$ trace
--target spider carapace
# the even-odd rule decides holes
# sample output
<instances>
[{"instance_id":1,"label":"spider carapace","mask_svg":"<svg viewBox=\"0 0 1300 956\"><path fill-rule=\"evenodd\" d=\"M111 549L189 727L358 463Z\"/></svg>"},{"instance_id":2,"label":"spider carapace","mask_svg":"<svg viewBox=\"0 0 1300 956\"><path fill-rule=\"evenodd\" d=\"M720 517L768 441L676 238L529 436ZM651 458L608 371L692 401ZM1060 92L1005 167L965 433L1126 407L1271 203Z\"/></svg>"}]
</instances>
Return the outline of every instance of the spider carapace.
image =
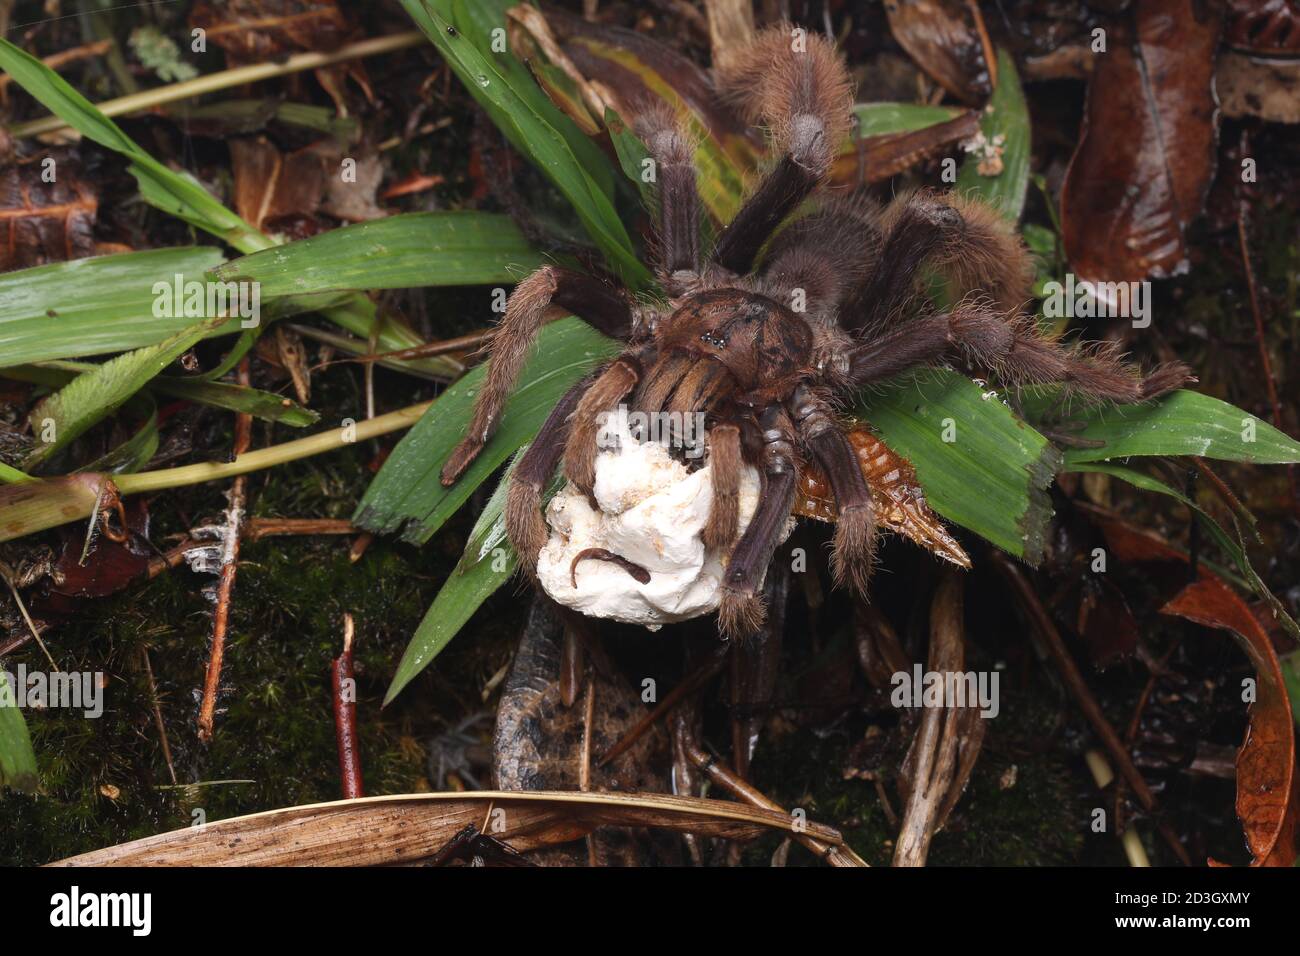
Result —
<instances>
[{"instance_id":1,"label":"spider carapace","mask_svg":"<svg viewBox=\"0 0 1300 956\"><path fill-rule=\"evenodd\" d=\"M773 164L708 251L701 248L701 215L691 143L669 111L648 108L636 121L656 168L657 224L653 266L667 301L650 303L601 279L553 266L541 268L519 283L489 344L489 364L466 436L443 467L443 484L454 484L491 435L550 306L558 305L627 344L624 353L579 382L560 400L513 471L507 498L505 527L529 574L549 536L540 498L556 469L591 498L601 419L622 405L646 412L704 416L714 498L701 538L705 546L726 556L718 618L724 635L744 636L763 622L761 583L793 507L801 461L815 460L829 479L838 512L831 560L836 582L866 593L877 535L871 496L837 410L863 389L925 366L945 362L967 365L1008 385L1056 384L1068 394L1094 401L1140 402L1178 388L1192 377L1178 362L1143 373L1107 348L1044 338L1025 306L1031 300L1032 263L1011 223L979 201L953 193L908 191L883 206L863 193L833 194L825 185L836 147L848 136L854 91L832 43L787 24L764 30L714 78L720 95L769 134ZM739 529L739 486L746 465L761 474L759 502L743 533ZM946 281L951 307L931 305L926 282L936 274Z\"/></svg>"}]
</instances>

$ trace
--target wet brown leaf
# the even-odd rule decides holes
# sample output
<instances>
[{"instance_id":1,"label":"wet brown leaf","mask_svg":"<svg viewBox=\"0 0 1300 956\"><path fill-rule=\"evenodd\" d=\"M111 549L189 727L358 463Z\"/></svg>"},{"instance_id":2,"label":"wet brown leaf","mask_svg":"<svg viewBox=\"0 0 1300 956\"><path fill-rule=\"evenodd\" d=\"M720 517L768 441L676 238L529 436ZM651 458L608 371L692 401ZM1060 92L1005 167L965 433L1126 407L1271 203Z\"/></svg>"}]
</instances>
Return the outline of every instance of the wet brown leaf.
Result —
<instances>
[{"instance_id":1,"label":"wet brown leaf","mask_svg":"<svg viewBox=\"0 0 1300 956\"><path fill-rule=\"evenodd\" d=\"M201 0L191 9L190 26L205 30L207 39L226 51L234 62L245 63L273 60L294 52L309 51L326 52L339 48L350 38L354 28L333 0L231 0L219 3Z\"/></svg>"},{"instance_id":2,"label":"wet brown leaf","mask_svg":"<svg viewBox=\"0 0 1300 956\"><path fill-rule=\"evenodd\" d=\"M872 184L884 181L910 168L914 165L949 149L956 144L970 139L980 132L979 113L967 111L951 120L914 131L867 137L855 140L848 149L838 155L832 167L831 178L836 185Z\"/></svg>"},{"instance_id":3,"label":"wet brown leaf","mask_svg":"<svg viewBox=\"0 0 1300 956\"><path fill-rule=\"evenodd\" d=\"M93 232L99 202L91 188L76 177L67 164L56 159L53 165L40 161L17 163L0 171L0 272L85 257L95 253ZM43 181L52 174L55 182Z\"/></svg>"},{"instance_id":4,"label":"wet brown leaf","mask_svg":"<svg viewBox=\"0 0 1300 956\"><path fill-rule=\"evenodd\" d=\"M972 13L972 6L960 0L886 0L885 7L893 37L930 76L951 94L969 104L982 104L992 92L993 85L979 28Z\"/></svg>"},{"instance_id":5,"label":"wet brown leaf","mask_svg":"<svg viewBox=\"0 0 1300 956\"><path fill-rule=\"evenodd\" d=\"M938 557L967 569L971 566L969 556L926 503L921 486L910 463L890 449L865 426L857 426L847 433L849 440L858 456L864 476L871 490L878 522L882 528L903 535ZM836 513L833 491L816 463L809 462L803 467L794 514L833 523Z\"/></svg>"},{"instance_id":6,"label":"wet brown leaf","mask_svg":"<svg viewBox=\"0 0 1300 956\"><path fill-rule=\"evenodd\" d=\"M1277 655L1269 636L1255 614L1235 592L1201 564L1196 581L1186 586L1160 610L1208 627L1230 631L1250 659L1257 672L1256 700L1250 707L1250 720L1245 739L1237 755L1237 812L1256 865L1292 866L1297 856L1297 827L1300 820L1300 783L1295 774L1295 726ZM1187 557L1151 531L1137 528L1100 509L1089 508L1104 534L1108 548L1121 561L1187 563Z\"/></svg>"},{"instance_id":7,"label":"wet brown leaf","mask_svg":"<svg viewBox=\"0 0 1300 956\"><path fill-rule=\"evenodd\" d=\"M1195 0L1141 0L1107 32L1107 47L1089 85L1082 135L1069 167L1061 194L1061 216L1065 250L1075 272L1083 279L1097 281L1131 281L1180 274L1188 268L1185 228L1201 212L1214 171L1218 121L1212 80L1222 20Z\"/></svg>"},{"instance_id":8,"label":"wet brown leaf","mask_svg":"<svg viewBox=\"0 0 1300 956\"><path fill-rule=\"evenodd\" d=\"M1208 627L1230 631L1251 660L1257 674L1257 698L1250 708L1250 721L1245 740L1237 755L1237 812L1256 866L1293 866L1297 855L1296 824L1300 811L1295 794L1295 726L1277 655L1269 636L1240 597L1216 577L1202 571L1202 576L1183 590L1160 610Z\"/></svg>"}]
</instances>

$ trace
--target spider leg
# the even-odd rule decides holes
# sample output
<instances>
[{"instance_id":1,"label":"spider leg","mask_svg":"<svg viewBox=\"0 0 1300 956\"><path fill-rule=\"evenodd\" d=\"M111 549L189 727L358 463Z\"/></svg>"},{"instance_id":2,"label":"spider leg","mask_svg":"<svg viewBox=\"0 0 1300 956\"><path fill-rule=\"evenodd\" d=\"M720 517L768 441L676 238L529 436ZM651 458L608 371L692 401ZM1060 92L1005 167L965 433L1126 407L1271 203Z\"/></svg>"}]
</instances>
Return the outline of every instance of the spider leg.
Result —
<instances>
[{"instance_id":1,"label":"spider leg","mask_svg":"<svg viewBox=\"0 0 1300 956\"><path fill-rule=\"evenodd\" d=\"M512 473L505 508L505 524L508 537L515 548L523 568L530 576L534 574L538 554L547 541L548 531L541 513L541 495L559 463L570 428L570 418L593 381L594 374L585 377L569 389L554 407Z\"/></svg>"},{"instance_id":2,"label":"spider leg","mask_svg":"<svg viewBox=\"0 0 1300 956\"><path fill-rule=\"evenodd\" d=\"M780 406L768 406L760 421L762 436L763 487L756 510L733 552L724 573L719 611L719 626L724 635L730 638L745 637L761 625L766 614L759 586L776 550L778 539L790 515L796 492L797 476L794 450L795 434L788 416Z\"/></svg>"},{"instance_id":3,"label":"spider leg","mask_svg":"<svg viewBox=\"0 0 1300 956\"><path fill-rule=\"evenodd\" d=\"M709 463L711 468L713 497L710 513L700 537L706 548L712 551L725 551L736 539L739 517L739 489L744 462L742 458L739 428L734 424L716 424L709 432Z\"/></svg>"},{"instance_id":4,"label":"spider leg","mask_svg":"<svg viewBox=\"0 0 1300 956\"><path fill-rule=\"evenodd\" d=\"M638 122L638 133L647 145L655 164L658 200L659 245L658 256L660 278L667 287L679 284L673 277L683 272L683 279L697 274L700 267L700 202L697 189L692 145L675 118L662 104L645 112Z\"/></svg>"},{"instance_id":5,"label":"spider leg","mask_svg":"<svg viewBox=\"0 0 1300 956\"><path fill-rule=\"evenodd\" d=\"M764 30L724 68L718 70L719 87L737 103L750 121L770 126L774 145L781 158L719 237L711 257L714 262L737 274L749 273L758 252L781 221L821 183L848 128L854 88L832 42L786 23Z\"/></svg>"},{"instance_id":6,"label":"spider leg","mask_svg":"<svg viewBox=\"0 0 1300 956\"><path fill-rule=\"evenodd\" d=\"M476 401L467 433L443 467L441 479L443 486L453 485L478 455L493 433L520 372L529 356L548 307L554 304L570 310L606 334L626 338L633 324L630 303L620 292L598 279L551 266L544 266L521 281L509 298L503 319L493 332L488 346L489 356L487 371Z\"/></svg>"},{"instance_id":7,"label":"spider leg","mask_svg":"<svg viewBox=\"0 0 1300 956\"><path fill-rule=\"evenodd\" d=\"M836 586L848 584L860 595L866 597L875 556L877 524L872 498L857 456L832 414L829 403L804 386L800 386L791 398L790 409L803 442L822 466L832 487L837 507L837 519L834 534L831 567Z\"/></svg>"},{"instance_id":8,"label":"spider leg","mask_svg":"<svg viewBox=\"0 0 1300 956\"><path fill-rule=\"evenodd\" d=\"M1157 398L1193 380L1190 370L1179 361L1162 365L1145 374L1107 348L1067 344L1042 337L1036 330L1033 316L1021 316L1008 321L1000 314L976 303L966 302L948 312L925 315L887 335L858 347L850 356L850 378L859 386L887 379L914 367L937 361L957 347L1013 385L1062 384L1068 391L1094 400L1134 403Z\"/></svg>"},{"instance_id":9,"label":"spider leg","mask_svg":"<svg viewBox=\"0 0 1300 956\"><path fill-rule=\"evenodd\" d=\"M921 190L900 196L885 210L885 236L870 276L850 295L843 313L851 318L847 325L854 330L876 327L902 311L919 293L916 280L922 264L929 263L950 280L955 301L974 291L987 296L1004 314L1016 314L1031 297L1032 262L1022 242L1002 216L986 204L954 193L941 194Z\"/></svg>"},{"instance_id":10,"label":"spider leg","mask_svg":"<svg viewBox=\"0 0 1300 956\"><path fill-rule=\"evenodd\" d=\"M573 414L568 436L563 448L564 472L566 477L590 498L593 494L596 456L599 450L599 434L605 416L634 389L641 377L642 369L641 353L627 352L610 363L579 400Z\"/></svg>"}]
</instances>

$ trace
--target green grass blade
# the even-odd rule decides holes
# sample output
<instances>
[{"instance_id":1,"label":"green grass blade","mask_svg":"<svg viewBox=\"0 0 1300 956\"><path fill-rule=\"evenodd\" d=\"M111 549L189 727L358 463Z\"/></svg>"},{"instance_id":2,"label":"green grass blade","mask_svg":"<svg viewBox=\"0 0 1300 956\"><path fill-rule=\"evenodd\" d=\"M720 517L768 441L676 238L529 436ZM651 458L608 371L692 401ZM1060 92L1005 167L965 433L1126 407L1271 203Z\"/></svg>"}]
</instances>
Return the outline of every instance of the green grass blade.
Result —
<instances>
[{"instance_id":1,"label":"green grass blade","mask_svg":"<svg viewBox=\"0 0 1300 956\"><path fill-rule=\"evenodd\" d=\"M0 364L4 367L71 357L102 354L153 345L193 324L194 317L154 315L154 282L173 283L176 275L197 280L223 260L220 250L212 247L181 247L83 259L15 271L0 275ZM238 330L238 320L232 320L213 334Z\"/></svg>"},{"instance_id":2,"label":"green grass blade","mask_svg":"<svg viewBox=\"0 0 1300 956\"><path fill-rule=\"evenodd\" d=\"M857 104L852 109L857 121L857 137L862 138L906 132L913 132L955 119L967 110L961 108L897 102L872 102Z\"/></svg>"},{"instance_id":3,"label":"green grass blade","mask_svg":"<svg viewBox=\"0 0 1300 956\"><path fill-rule=\"evenodd\" d=\"M401 530L405 539L419 544L427 541L485 479L524 443L531 439L563 393L599 362L617 355L622 346L575 318L566 318L544 326L532 357L525 368L492 439L456 485L444 489L438 477L443 464L461 438L485 370L481 365L445 391L396 447L360 501L353 519L358 526L383 534Z\"/></svg>"},{"instance_id":4,"label":"green grass blade","mask_svg":"<svg viewBox=\"0 0 1300 956\"><path fill-rule=\"evenodd\" d=\"M221 281L250 280L260 282L262 298L353 289L391 289L436 286L514 283L544 263L509 216L471 211L402 214L343 227L227 262L211 270L213 277Z\"/></svg>"},{"instance_id":5,"label":"green grass blade","mask_svg":"<svg viewBox=\"0 0 1300 956\"><path fill-rule=\"evenodd\" d=\"M482 603L511 577L519 561L505 533L504 512L506 493L514 463L505 473L476 522L459 563L445 582L407 645L384 699L385 706L444 649Z\"/></svg>"},{"instance_id":6,"label":"green grass blade","mask_svg":"<svg viewBox=\"0 0 1300 956\"><path fill-rule=\"evenodd\" d=\"M217 318L198 323L158 344L123 354L77 377L57 392L43 400L31 414L35 434L42 436L49 427L53 429L52 440L41 442L27 457L23 466L28 469L39 465L123 404L176 359L216 327L228 320Z\"/></svg>"},{"instance_id":7,"label":"green grass blade","mask_svg":"<svg viewBox=\"0 0 1300 956\"><path fill-rule=\"evenodd\" d=\"M1194 455L1206 458L1257 464L1287 464L1300 462L1300 443L1246 411L1207 395L1189 390L1180 390L1153 404L1096 407L1069 414L1068 418L1086 423L1086 427L1071 434L1088 441L1104 442L1100 448L1070 448L1064 453L1067 466L1138 456ZM1047 407L1052 399L1039 395L1025 405L1027 413Z\"/></svg>"},{"instance_id":8,"label":"green grass blade","mask_svg":"<svg viewBox=\"0 0 1300 956\"><path fill-rule=\"evenodd\" d=\"M1010 220L1019 221L1028 188L1031 140L1030 119L1023 91L1012 56L1003 48L998 53L998 85L981 119L981 129L986 140L993 142L1002 135L1002 171L996 176L984 176L977 170L981 160L977 153L970 154L960 167L955 188L960 192L972 192L999 210Z\"/></svg>"},{"instance_id":9,"label":"green grass blade","mask_svg":"<svg viewBox=\"0 0 1300 956\"><path fill-rule=\"evenodd\" d=\"M1052 510L1047 490L1061 463L1060 453L1047 439L1016 417L995 394L987 396L978 385L954 371L936 370L868 397L855 409L856 416L871 424L888 446L913 464L931 507L939 514L1035 565L1041 559L1046 529Z\"/></svg>"},{"instance_id":10,"label":"green grass blade","mask_svg":"<svg viewBox=\"0 0 1300 956\"><path fill-rule=\"evenodd\" d=\"M554 184L569 201L589 234L606 259L610 267L629 287L644 288L652 282L648 270L638 261L625 228L609 197L575 155L570 143L557 127L572 122L548 101L544 109L531 93L521 93L519 74L503 64L516 61L509 52L486 56L462 31L466 24L452 25L430 0L401 0L403 7L438 50L474 98L482 105L513 146L531 160Z\"/></svg>"},{"instance_id":11,"label":"green grass blade","mask_svg":"<svg viewBox=\"0 0 1300 956\"><path fill-rule=\"evenodd\" d=\"M15 689L7 673L0 669L0 787L7 787L25 792L35 792L38 781L37 767L29 733L22 711L16 704Z\"/></svg>"},{"instance_id":12,"label":"green grass blade","mask_svg":"<svg viewBox=\"0 0 1300 956\"><path fill-rule=\"evenodd\" d=\"M0 66L31 95L86 137L122 154L131 161L130 169L138 181L142 197L153 206L216 236L245 254L272 248L277 242L257 230L214 198L199 182L187 173L173 171L153 158L54 71L7 40L0 38ZM322 308L322 314L351 333L368 339L375 322L375 304L363 296L356 296L344 305ZM381 351L397 351L421 345L421 340L409 327L388 319L377 338ZM437 378L451 378L463 371L459 363L446 357L434 357L406 362L410 367Z\"/></svg>"}]
</instances>

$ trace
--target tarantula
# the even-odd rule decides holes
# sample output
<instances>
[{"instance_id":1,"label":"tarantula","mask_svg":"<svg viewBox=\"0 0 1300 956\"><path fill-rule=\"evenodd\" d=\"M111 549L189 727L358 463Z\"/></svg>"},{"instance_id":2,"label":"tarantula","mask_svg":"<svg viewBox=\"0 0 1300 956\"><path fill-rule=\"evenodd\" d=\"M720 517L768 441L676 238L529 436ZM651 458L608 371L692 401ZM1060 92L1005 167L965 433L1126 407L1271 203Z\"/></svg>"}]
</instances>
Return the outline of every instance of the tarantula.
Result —
<instances>
[{"instance_id":1,"label":"tarantula","mask_svg":"<svg viewBox=\"0 0 1300 956\"><path fill-rule=\"evenodd\" d=\"M637 122L656 167L658 209L655 272L668 297L666 306L647 305L598 278L547 265L519 283L489 344L489 364L467 433L441 471L443 485L453 485L489 440L550 305L560 306L628 345L622 354L574 386L558 403L515 468L506 501L506 529L526 571L532 572L549 533L541 511L541 493L560 463L568 480L591 498L595 474L598 422L621 402L646 413L704 413L715 498L701 537L706 547L730 554L721 585L719 625L728 637L749 634L763 622L761 583L792 509L802 457L811 456L827 474L838 508L831 563L836 582L866 593L877 533L870 492L836 415L836 400L921 366L961 356L1012 384L1054 383L1091 400L1131 403L1158 397L1191 378L1182 364L1164 365L1145 376L1104 348L1067 345L1041 337L1023 306L1030 300L1031 260L1013 230L989 207L953 193L909 192L883 207L863 195L827 196L824 186L836 148L848 134L853 92L845 66L830 42L785 24L765 30L716 77L719 90L749 122L767 127L776 161L707 253L700 246L700 214L692 145L671 114L650 109ZM760 502L743 534L738 534L738 485L746 463L761 473ZM928 269L946 278L957 304L943 312L927 304L919 279ZM816 196L819 208L785 225L798 206Z\"/></svg>"}]
</instances>

